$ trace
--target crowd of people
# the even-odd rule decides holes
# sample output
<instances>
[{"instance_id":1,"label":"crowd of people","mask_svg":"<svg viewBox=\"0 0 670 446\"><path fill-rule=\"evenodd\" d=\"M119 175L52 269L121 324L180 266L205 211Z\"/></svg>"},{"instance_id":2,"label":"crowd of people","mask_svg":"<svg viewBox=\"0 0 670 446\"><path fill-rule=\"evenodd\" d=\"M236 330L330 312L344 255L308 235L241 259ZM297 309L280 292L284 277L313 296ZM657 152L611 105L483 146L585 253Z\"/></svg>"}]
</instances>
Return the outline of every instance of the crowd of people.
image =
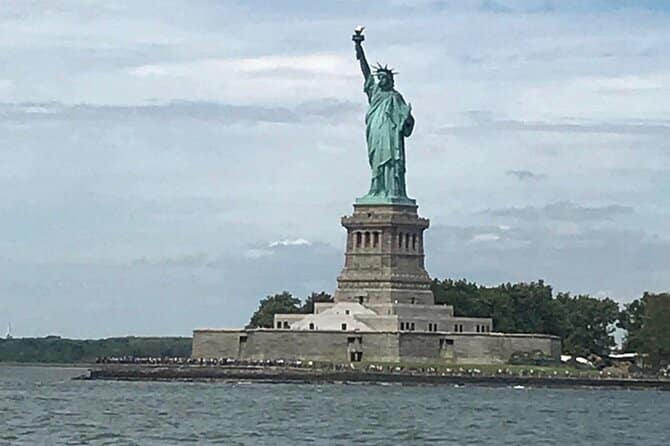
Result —
<instances>
[{"instance_id":1,"label":"crowd of people","mask_svg":"<svg viewBox=\"0 0 670 446\"><path fill-rule=\"evenodd\" d=\"M272 360L239 360L231 358L203 358L181 357L149 357L122 356L118 357L101 357L96 359L97 364L160 365L182 365L205 366L252 366L265 367L269 366L292 367L301 367L305 366L312 367L315 363L311 361L292 360L288 361L282 359Z\"/></svg>"},{"instance_id":2,"label":"crowd of people","mask_svg":"<svg viewBox=\"0 0 670 446\"><path fill-rule=\"evenodd\" d=\"M502 366L495 368L488 367L484 370L477 367L443 367L412 365L382 364L333 363L309 361L276 359L270 360L241 360L230 358L155 357L119 356L121 357L102 357L97 359L96 364L120 365L180 366L237 367L260 367L305 368L324 370L354 370L370 373L379 373L466 376L518 376L541 377L570 377L585 376L584 371L568 369L536 367ZM588 372L590 377L616 377L606 370ZM666 377L670 376L670 369L661 370L661 376Z\"/></svg>"},{"instance_id":3,"label":"crowd of people","mask_svg":"<svg viewBox=\"0 0 670 446\"><path fill-rule=\"evenodd\" d=\"M625 377L618 374L615 369L608 368L588 373L581 370L527 366L523 367L516 366L512 367L503 366L492 369L488 366L485 371L476 367L440 367L411 365L381 364L334 363L308 361L275 359L261 360L241 360L230 358L155 357L119 356L121 357L101 357L96 360L96 364L125 365L197 366L223 367L266 367L309 368L323 370L356 370L371 373L383 373L468 376L493 375L499 376L572 377L587 375L593 377L611 378L616 377ZM670 365L659 370L657 376L665 378L670 377ZM633 377L634 373L626 373L629 377Z\"/></svg>"}]
</instances>

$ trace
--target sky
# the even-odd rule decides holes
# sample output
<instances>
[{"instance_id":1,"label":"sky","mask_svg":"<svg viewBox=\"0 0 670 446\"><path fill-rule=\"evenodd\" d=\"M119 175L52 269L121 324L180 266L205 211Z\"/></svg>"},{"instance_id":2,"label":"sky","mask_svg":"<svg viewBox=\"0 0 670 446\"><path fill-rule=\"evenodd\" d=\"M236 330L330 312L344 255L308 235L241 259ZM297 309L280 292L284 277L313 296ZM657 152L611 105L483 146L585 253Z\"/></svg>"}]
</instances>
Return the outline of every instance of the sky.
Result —
<instances>
[{"instance_id":1,"label":"sky","mask_svg":"<svg viewBox=\"0 0 670 446\"><path fill-rule=\"evenodd\" d=\"M543 279L558 291L593 294L626 303L648 291L670 291L670 17L668 1L568 0L514 0L244 1L173 0L115 1L9 1L0 6L0 333L10 322L14 336L106 337L124 335L189 335L194 328L243 327L263 296L287 290L304 299L312 290L333 292L342 263L345 232L338 221L370 186L363 127L366 102L350 36L355 25L366 25L365 49L371 62L387 63L399 72L395 86L412 105L417 127L406 143L408 191L432 226L426 233L427 269L433 278L463 278L487 285Z\"/></svg>"}]
</instances>

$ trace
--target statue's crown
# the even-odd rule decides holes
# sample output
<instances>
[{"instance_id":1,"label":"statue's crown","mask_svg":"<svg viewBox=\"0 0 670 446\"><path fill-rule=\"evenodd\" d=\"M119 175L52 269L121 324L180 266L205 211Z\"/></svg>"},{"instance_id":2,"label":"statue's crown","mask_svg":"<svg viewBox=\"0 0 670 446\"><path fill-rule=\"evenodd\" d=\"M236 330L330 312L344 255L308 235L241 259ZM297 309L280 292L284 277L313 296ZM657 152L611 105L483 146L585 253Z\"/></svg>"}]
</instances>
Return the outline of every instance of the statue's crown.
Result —
<instances>
[{"instance_id":1,"label":"statue's crown","mask_svg":"<svg viewBox=\"0 0 670 446\"><path fill-rule=\"evenodd\" d=\"M386 65L382 66L378 61L375 67L374 65L374 74L377 75L386 74L391 76L392 77L398 73L396 72L391 68Z\"/></svg>"}]
</instances>

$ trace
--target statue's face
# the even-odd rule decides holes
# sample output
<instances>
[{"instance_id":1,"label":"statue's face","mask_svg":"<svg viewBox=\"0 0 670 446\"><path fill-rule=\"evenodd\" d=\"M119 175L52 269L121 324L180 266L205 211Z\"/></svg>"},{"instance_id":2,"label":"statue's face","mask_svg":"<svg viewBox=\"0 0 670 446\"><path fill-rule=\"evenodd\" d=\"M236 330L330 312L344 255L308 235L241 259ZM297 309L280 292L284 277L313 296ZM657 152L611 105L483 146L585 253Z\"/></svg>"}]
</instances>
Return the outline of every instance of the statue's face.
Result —
<instances>
[{"instance_id":1,"label":"statue's face","mask_svg":"<svg viewBox=\"0 0 670 446\"><path fill-rule=\"evenodd\" d=\"M392 76L386 73L380 73L378 76L378 81L379 87L383 90L389 90L393 88L393 84L394 84Z\"/></svg>"}]
</instances>

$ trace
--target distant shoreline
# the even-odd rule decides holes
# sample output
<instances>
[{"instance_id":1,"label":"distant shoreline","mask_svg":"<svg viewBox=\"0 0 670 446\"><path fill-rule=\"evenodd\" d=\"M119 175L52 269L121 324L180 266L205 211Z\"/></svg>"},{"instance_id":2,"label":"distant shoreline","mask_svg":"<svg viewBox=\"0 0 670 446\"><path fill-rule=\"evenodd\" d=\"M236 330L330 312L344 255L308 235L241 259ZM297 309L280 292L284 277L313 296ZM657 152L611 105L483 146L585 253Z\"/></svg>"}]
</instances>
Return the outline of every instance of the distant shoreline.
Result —
<instances>
[{"instance_id":1,"label":"distant shoreline","mask_svg":"<svg viewBox=\"0 0 670 446\"><path fill-rule=\"evenodd\" d=\"M47 367L74 368L78 368L89 369L97 364L91 362L79 363L69 362L65 363L51 362L26 362L0 361L0 367Z\"/></svg>"},{"instance_id":2,"label":"distant shoreline","mask_svg":"<svg viewBox=\"0 0 670 446\"><path fill-rule=\"evenodd\" d=\"M246 381L271 383L374 383L420 385L462 385L543 387L574 388L583 387L625 389L654 389L670 391L670 380L659 379L571 377L551 377L503 375L472 375L456 374L411 372L372 372L361 370L344 370L254 366L209 367L205 366L157 366L135 365L107 365L90 368L88 376L77 378L85 380L154 381L198 381L205 382Z\"/></svg>"}]
</instances>

